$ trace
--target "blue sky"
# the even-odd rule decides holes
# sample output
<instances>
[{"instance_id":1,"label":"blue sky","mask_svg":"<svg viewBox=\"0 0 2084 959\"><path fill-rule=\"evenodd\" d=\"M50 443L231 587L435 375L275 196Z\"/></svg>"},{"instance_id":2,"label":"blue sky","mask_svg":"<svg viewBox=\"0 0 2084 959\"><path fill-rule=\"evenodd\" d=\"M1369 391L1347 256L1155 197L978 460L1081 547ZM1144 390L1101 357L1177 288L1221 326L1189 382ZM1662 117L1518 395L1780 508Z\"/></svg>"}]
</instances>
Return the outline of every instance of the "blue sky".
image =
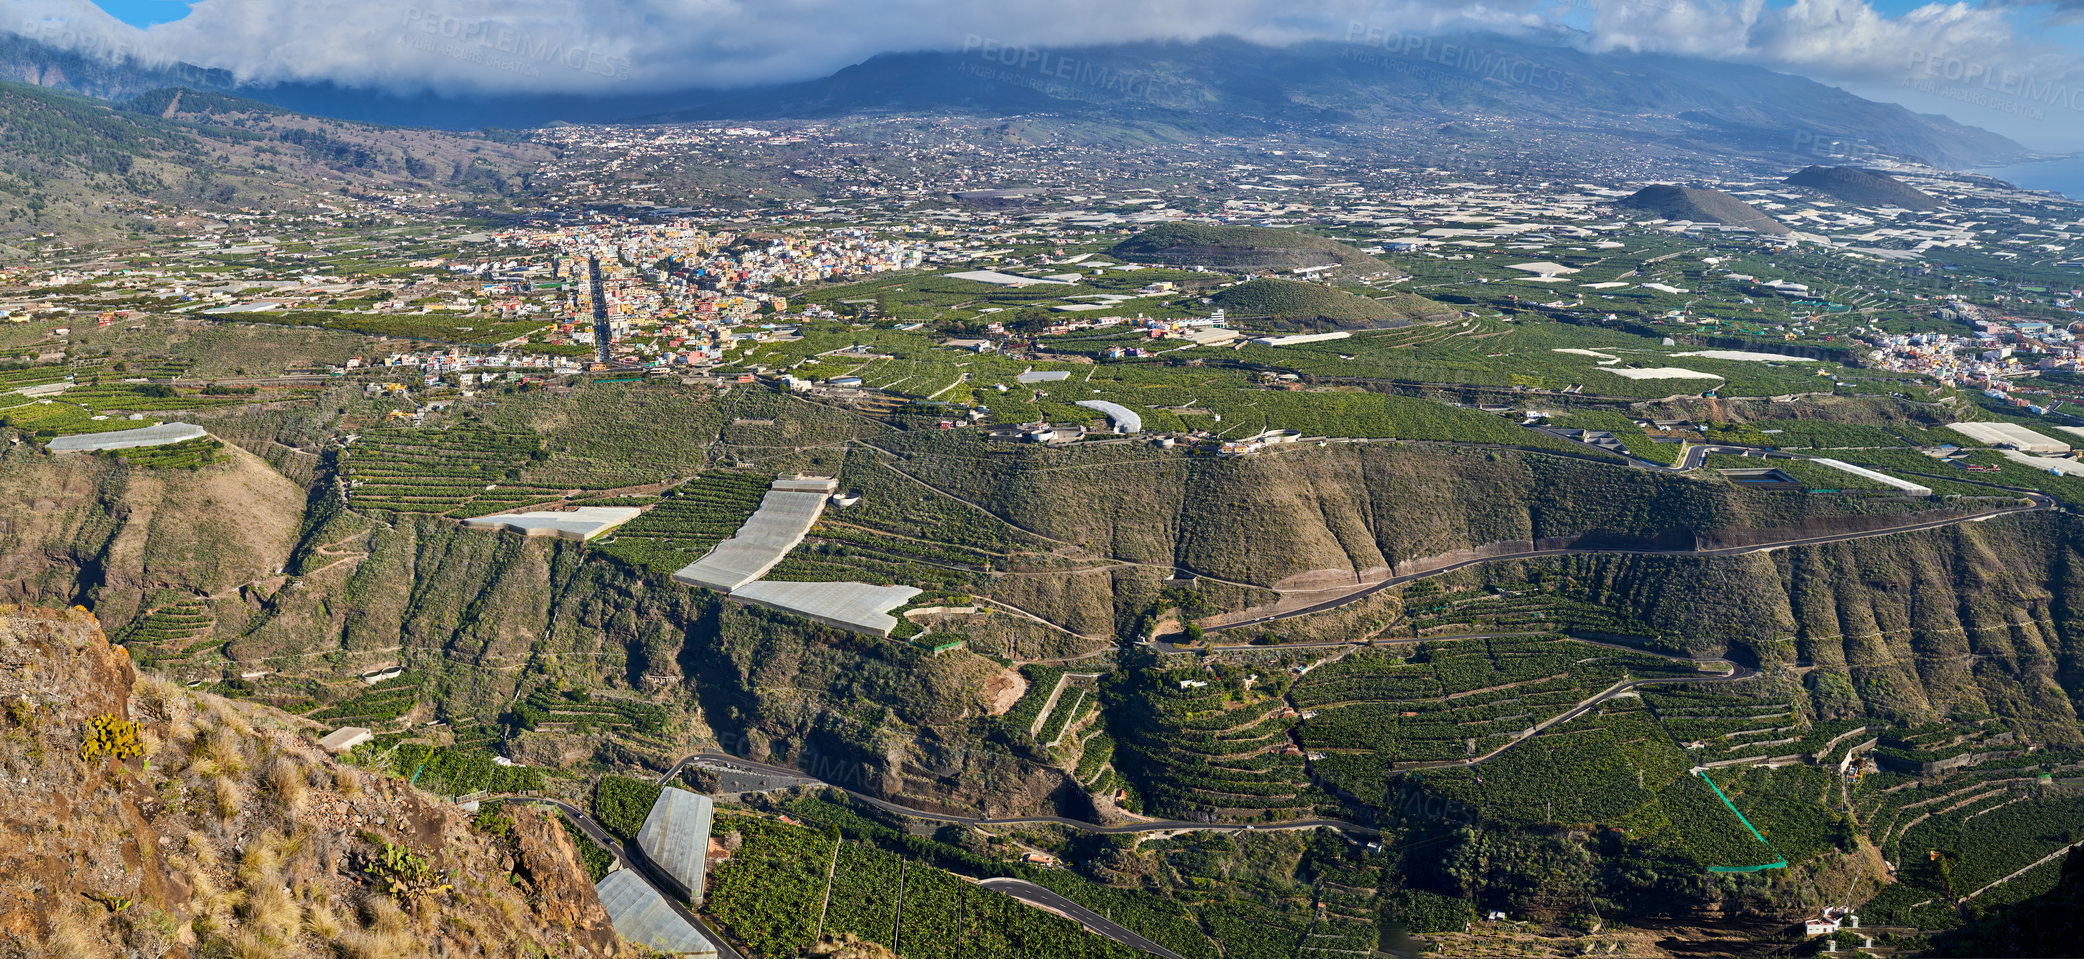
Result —
<instances>
[{"instance_id":1,"label":"blue sky","mask_svg":"<svg viewBox=\"0 0 2084 959\"><path fill-rule=\"evenodd\" d=\"M96 4L115 18L133 26L142 27L179 20L190 12L189 0L95 0Z\"/></svg>"}]
</instances>

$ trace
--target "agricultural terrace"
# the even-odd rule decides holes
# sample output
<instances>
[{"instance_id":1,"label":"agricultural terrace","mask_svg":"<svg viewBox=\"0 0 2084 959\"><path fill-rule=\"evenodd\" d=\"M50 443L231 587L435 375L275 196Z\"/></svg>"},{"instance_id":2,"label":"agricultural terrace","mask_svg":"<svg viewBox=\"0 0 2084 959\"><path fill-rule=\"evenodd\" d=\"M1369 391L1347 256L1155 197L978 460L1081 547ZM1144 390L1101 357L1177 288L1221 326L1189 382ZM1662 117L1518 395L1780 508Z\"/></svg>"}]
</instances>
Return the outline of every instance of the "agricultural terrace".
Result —
<instances>
[{"instance_id":1,"label":"agricultural terrace","mask_svg":"<svg viewBox=\"0 0 2084 959\"><path fill-rule=\"evenodd\" d=\"M769 579L805 581L859 579L879 584L941 584L957 591L982 582L981 577L1016 564L1022 557L1047 552L1053 544L989 514L968 506L909 477L892 461L874 450L850 450L839 473L840 488L862 494L861 501L850 507L827 510L812 530L805 546L797 549L770 573Z\"/></svg>"},{"instance_id":2,"label":"agricultural terrace","mask_svg":"<svg viewBox=\"0 0 2084 959\"><path fill-rule=\"evenodd\" d=\"M200 438L163 445L126 448L107 451L101 454L118 459L135 468L168 470L175 469L198 470L205 466L226 461L230 458L223 443L212 438Z\"/></svg>"},{"instance_id":3,"label":"agricultural terrace","mask_svg":"<svg viewBox=\"0 0 2084 959\"><path fill-rule=\"evenodd\" d=\"M1363 333L1338 341L1271 347L1166 349L1154 359L1028 360L950 348L919 332L847 329L834 324L807 324L799 341L757 345L745 361L820 382L840 376L860 377L865 387L916 400L986 407L993 423L1036 422L1099 423L1101 416L1075 403L1094 400L1118 403L1137 413L1149 432L1204 430L1226 437L1246 437L1269 429L1292 429L1313 437L1443 439L1548 447L1554 441L1468 410L1358 389L1367 380L1557 391L1575 387L1588 397L1641 400L1715 392L1723 396L1773 396L1797 393L1871 392L1907 388L1901 377L1855 370L1832 363L1761 353L1756 360L1677 356L1699 348L1664 347L1656 340L1617 331L1552 323L1471 320L1443 326ZM1629 367L1681 368L1716 375L1711 379L1633 379L1610 371ZM1327 385L1296 392L1271 384L1258 372L1293 373ZM1023 373L1066 373L1062 380L1022 383ZM1078 346L1045 338L1044 349L1067 352ZM1657 450L1631 448L1655 459Z\"/></svg>"},{"instance_id":4,"label":"agricultural terrace","mask_svg":"<svg viewBox=\"0 0 2084 959\"><path fill-rule=\"evenodd\" d=\"M1843 348L1847 333L1861 327L1895 330L1931 326L1931 302L1965 292L1968 282L1946 272L1912 275L1888 263L1803 250L1759 251L1746 238L1618 231L1596 247L1567 243L1532 249L1516 243L1510 251L1463 247L1451 255L1420 251L1383 257L1412 276L1402 288L1452 304L1511 313L1558 309L1614 315L1620 321L1690 333L1783 342L1790 333L1796 343L1824 348ZM1944 258L1968 270L2016 273L2018 265L2002 266L1969 251L1949 251ZM1549 283L1513 266L1531 260L1554 262L1575 272ZM1783 293L1764 284L1787 280L1811 287L1809 293Z\"/></svg>"},{"instance_id":5,"label":"agricultural terrace","mask_svg":"<svg viewBox=\"0 0 2084 959\"><path fill-rule=\"evenodd\" d=\"M1779 852L1757 839L1701 778L1690 773L1690 756L1665 733L1639 699L1610 700L1583 716L1553 727L1480 765L1413 772L1413 780L1484 815L1508 821L1568 823L1619 828L1632 839L1668 846L1704 868L1758 866L1779 860L1798 861L1794 851ZM1748 816L1760 811L1743 795L1732 793L1732 801ZM1776 834L1760 826L1769 843Z\"/></svg>"},{"instance_id":6,"label":"agricultural terrace","mask_svg":"<svg viewBox=\"0 0 2084 959\"><path fill-rule=\"evenodd\" d=\"M178 390L158 384L76 386L56 396L38 398L17 393L0 394L0 425L16 428L42 439L122 431L154 426L178 414L231 409L251 404L311 400L317 391L299 390L215 394L205 391Z\"/></svg>"},{"instance_id":7,"label":"agricultural terrace","mask_svg":"<svg viewBox=\"0 0 2084 959\"><path fill-rule=\"evenodd\" d=\"M541 455L540 439L535 434L456 425L445 429L377 428L345 438L341 458L351 506L404 513L433 513L459 517L492 514L560 498L568 491L519 483L524 467Z\"/></svg>"},{"instance_id":8,"label":"agricultural terrace","mask_svg":"<svg viewBox=\"0 0 2084 959\"><path fill-rule=\"evenodd\" d=\"M957 954L982 957L1089 956L1131 959L1144 954L1088 933L1073 922L1033 908L920 861L827 831L734 815L717 820L715 834L735 836L740 844L731 858L716 866L710 880L707 908L730 937L761 959L796 956L825 937L852 936L888 947L905 959L932 959Z\"/></svg>"},{"instance_id":9,"label":"agricultural terrace","mask_svg":"<svg viewBox=\"0 0 2084 959\"><path fill-rule=\"evenodd\" d=\"M1738 359L1699 355L1716 351L1699 345L1666 345L1658 338L1607 327L1569 324L1535 318L1512 320L1481 318L1393 331L1357 333L1348 339L1278 346L1248 345L1234 351L1233 359L1252 366L1325 380L1364 379L1416 384L1454 384L1502 389L1575 390L1587 396L1647 400L1712 393L1724 397L1760 397L1809 393L1886 392L1889 386L1902 389L1908 378L1901 374L1854 369L1833 362L1777 353L1782 346L1768 342L1749 348L1756 358ZM1644 375L1657 370L1681 370L1685 375Z\"/></svg>"},{"instance_id":10,"label":"agricultural terrace","mask_svg":"<svg viewBox=\"0 0 2084 959\"><path fill-rule=\"evenodd\" d=\"M1866 772L1849 788L1853 814L1866 836L1898 870L1897 881L1862 909L1882 921L1945 929L1961 922L1951 903L1965 896L1996 902L2018 901L2054 885L2047 866L2061 867L2061 852L2084 840L2084 799L2069 787L2084 770L2084 753L2064 749L2032 754L2000 749L1997 756L1943 776L1922 779L1895 772ZM1959 737L1960 729L1930 727L1886 733L1881 742L1907 745L1906 759L1952 756L1954 749L1916 749L1919 738L1944 743ZM1973 731L1966 745L1981 751L1993 746L1975 743Z\"/></svg>"},{"instance_id":11,"label":"agricultural terrace","mask_svg":"<svg viewBox=\"0 0 2084 959\"><path fill-rule=\"evenodd\" d=\"M772 480L771 475L711 469L668 491L645 513L615 529L611 536L596 542L597 547L616 558L667 576L695 561L721 541L732 536L757 509Z\"/></svg>"},{"instance_id":12,"label":"agricultural terrace","mask_svg":"<svg viewBox=\"0 0 2084 959\"><path fill-rule=\"evenodd\" d=\"M142 669L179 663L205 650L221 645L222 641L213 638L214 616L205 600L185 599L151 609L114 636L112 640L126 647Z\"/></svg>"},{"instance_id":13,"label":"agricultural terrace","mask_svg":"<svg viewBox=\"0 0 2084 959\"><path fill-rule=\"evenodd\" d=\"M1110 716L1116 742L1113 764L1132 786L1144 814L1190 820L1213 818L1301 819L1337 808L1328 795L1310 785L1302 754L1291 747L1290 730L1297 720L1279 693L1283 677L1225 665L1214 676L1195 669L1146 674L1118 693L1125 698L1121 714Z\"/></svg>"},{"instance_id":14,"label":"agricultural terrace","mask_svg":"<svg viewBox=\"0 0 2084 959\"><path fill-rule=\"evenodd\" d=\"M1326 765L1354 768L1342 778L1379 773L1397 763L1467 759L1492 753L1621 681L1699 676L1703 668L1692 663L1573 640L1536 635L1436 641L1396 649L1410 652L1408 659L1368 649L1311 670L1295 682L1288 698L1306 713L1296 737L1305 748L1326 753Z\"/></svg>"},{"instance_id":15,"label":"agricultural terrace","mask_svg":"<svg viewBox=\"0 0 2084 959\"><path fill-rule=\"evenodd\" d=\"M966 842L963 846L909 835L901 821L829 792L824 797L808 796L787 801L782 808L790 815L845 841L896 855L909 862L906 870L928 865L961 876L980 879L1001 877L1023 879L1058 893L1190 959L1215 959L1223 953L1181 900L1180 889L1167 892L1102 885L1067 870L1036 867L1014 861L1036 837L981 837L987 848L981 853ZM1182 861L1177 868L1182 876L1199 873L1204 867ZM1304 903L1290 905L1295 913L1305 913ZM1198 887L1200 878L1183 880Z\"/></svg>"}]
</instances>

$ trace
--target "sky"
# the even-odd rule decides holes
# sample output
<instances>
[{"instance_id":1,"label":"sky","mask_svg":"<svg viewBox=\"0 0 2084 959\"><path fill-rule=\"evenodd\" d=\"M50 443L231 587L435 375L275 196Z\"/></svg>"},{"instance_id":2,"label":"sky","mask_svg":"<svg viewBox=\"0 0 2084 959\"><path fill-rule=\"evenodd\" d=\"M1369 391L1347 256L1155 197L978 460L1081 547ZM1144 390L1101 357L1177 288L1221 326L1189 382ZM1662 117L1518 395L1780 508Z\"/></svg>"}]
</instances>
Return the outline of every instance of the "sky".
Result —
<instances>
[{"instance_id":1,"label":"sky","mask_svg":"<svg viewBox=\"0 0 2084 959\"><path fill-rule=\"evenodd\" d=\"M1226 34L1271 44L1374 34L1491 30L1558 37L1587 49L1662 52L1756 65L1816 79L1876 99L1986 127L2038 149L2084 150L2084 0L1473 0L552 0L0 0L0 28L81 50L225 69L250 82L327 81L406 94L428 91L459 95L555 93L606 95L811 79L883 52L962 49L984 43L1039 47L1154 39L1197 39Z\"/></svg>"}]
</instances>

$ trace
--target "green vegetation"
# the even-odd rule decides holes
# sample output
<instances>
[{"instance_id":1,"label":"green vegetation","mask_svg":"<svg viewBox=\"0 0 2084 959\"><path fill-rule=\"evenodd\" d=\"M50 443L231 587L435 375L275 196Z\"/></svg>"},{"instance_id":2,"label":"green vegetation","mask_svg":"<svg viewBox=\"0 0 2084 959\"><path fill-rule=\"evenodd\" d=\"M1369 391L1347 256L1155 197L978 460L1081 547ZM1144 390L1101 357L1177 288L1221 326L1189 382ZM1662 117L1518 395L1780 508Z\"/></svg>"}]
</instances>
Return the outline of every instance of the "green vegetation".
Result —
<instances>
[{"instance_id":1,"label":"green vegetation","mask_svg":"<svg viewBox=\"0 0 2084 959\"><path fill-rule=\"evenodd\" d=\"M198 470L205 466L226 461L230 458L222 442L206 437L162 446L142 447L108 451L105 455L117 458L134 467L149 469L177 469Z\"/></svg>"},{"instance_id":2,"label":"green vegetation","mask_svg":"<svg viewBox=\"0 0 2084 959\"><path fill-rule=\"evenodd\" d=\"M410 672L374 684L311 715L315 720L340 724L374 726L395 720L413 708L417 701L424 678Z\"/></svg>"},{"instance_id":3,"label":"green vegetation","mask_svg":"<svg viewBox=\"0 0 2084 959\"><path fill-rule=\"evenodd\" d=\"M551 809L549 813L557 821L573 843L582 865L591 881L597 883L611 871L615 864L615 857L596 843L566 815L561 810Z\"/></svg>"},{"instance_id":4,"label":"green vegetation","mask_svg":"<svg viewBox=\"0 0 2084 959\"><path fill-rule=\"evenodd\" d=\"M907 959L963 954L990 957L1067 955L1129 957L1142 954L1087 933L1079 926L962 880L946 872L863 843L841 841L835 834L742 817L720 819L716 832L735 834L742 844L732 858L715 869L709 888L709 909L727 930L760 957L794 956L823 936L851 935L889 947Z\"/></svg>"},{"instance_id":5,"label":"green vegetation","mask_svg":"<svg viewBox=\"0 0 2084 959\"><path fill-rule=\"evenodd\" d=\"M1043 707L1049 700L1066 669L1036 664L1020 667L1021 674L1028 684L1027 688L1014 705L1000 720L1007 729L1015 731L1024 736L1028 734L1040 715Z\"/></svg>"},{"instance_id":6,"label":"green vegetation","mask_svg":"<svg viewBox=\"0 0 2084 959\"><path fill-rule=\"evenodd\" d=\"M1267 819L1303 818L1329 799L1309 784L1302 757L1290 746L1288 731L1294 721L1283 717L1279 678L1224 664L1211 671L1187 669L1148 673L1119 683L1110 693L1124 702L1116 727L1115 767L1133 784L1147 814L1189 820L1214 816Z\"/></svg>"},{"instance_id":7,"label":"green vegetation","mask_svg":"<svg viewBox=\"0 0 2084 959\"><path fill-rule=\"evenodd\" d=\"M666 711L654 705L630 699L616 698L595 699L584 690L568 690L559 695L546 688L539 688L514 707L509 717L514 726L530 730L565 727L581 736L596 731L616 731L638 736L654 736L664 731L670 721Z\"/></svg>"},{"instance_id":8,"label":"green vegetation","mask_svg":"<svg viewBox=\"0 0 2084 959\"><path fill-rule=\"evenodd\" d=\"M448 892L452 887L445 872L436 868L423 856L413 853L406 847L384 842L381 853L373 858L365 868L367 873L382 891L402 903L410 905L422 899L436 897Z\"/></svg>"},{"instance_id":9,"label":"green vegetation","mask_svg":"<svg viewBox=\"0 0 2084 959\"><path fill-rule=\"evenodd\" d=\"M1722 454L1713 454L1704 458L1703 468L1718 470L1776 469L1788 475L1811 492L1887 491L1895 489L1882 483L1846 471L1801 460L1787 459L1766 460Z\"/></svg>"},{"instance_id":10,"label":"green vegetation","mask_svg":"<svg viewBox=\"0 0 2084 959\"><path fill-rule=\"evenodd\" d=\"M153 609L136 619L112 637L129 649L139 665L147 667L164 662L182 660L212 645L211 641L202 638L209 635L215 621L207 603L200 600L186 599Z\"/></svg>"},{"instance_id":11,"label":"green vegetation","mask_svg":"<svg viewBox=\"0 0 2084 959\"><path fill-rule=\"evenodd\" d=\"M397 747L388 760L389 771L422 787L443 795L458 796L481 793L504 794L539 791L543 785L543 773L539 768L524 766L501 766L486 752L416 743L408 743Z\"/></svg>"},{"instance_id":12,"label":"green vegetation","mask_svg":"<svg viewBox=\"0 0 2084 959\"><path fill-rule=\"evenodd\" d=\"M603 776L596 784L592 801L593 818L609 833L625 840L634 840L663 789L657 783L620 776Z\"/></svg>"},{"instance_id":13,"label":"green vegetation","mask_svg":"<svg viewBox=\"0 0 2084 959\"><path fill-rule=\"evenodd\" d=\"M448 513L458 515L478 515L557 498L565 491L515 485L523 466L539 455L540 439L531 434L466 427L447 429L380 428L358 436L340 456L350 487L349 502L355 507L405 513Z\"/></svg>"},{"instance_id":14,"label":"green vegetation","mask_svg":"<svg viewBox=\"0 0 2084 959\"><path fill-rule=\"evenodd\" d=\"M1466 900L1447 896L1423 890L1403 890L1390 897L1385 906L1385 918L1418 934L1460 932L1475 919L1474 911Z\"/></svg>"},{"instance_id":15,"label":"green vegetation","mask_svg":"<svg viewBox=\"0 0 2084 959\"><path fill-rule=\"evenodd\" d=\"M1315 670L1297 682L1290 698L1301 708L1314 710L1315 716L1302 723L1298 738L1309 749L1372 750L1373 763L1462 759L1491 752L1538 723L1558 715L1622 679L1697 675L1693 665L1579 642L1538 637L1495 637L1487 639L1422 644L1408 660L1364 652Z\"/></svg>"},{"instance_id":16,"label":"green vegetation","mask_svg":"<svg viewBox=\"0 0 2084 959\"><path fill-rule=\"evenodd\" d=\"M642 515L617 528L597 545L606 553L656 573L670 574L697 560L713 546L734 534L758 507L773 479L769 475L713 470L702 473L668 493Z\"/></svg>"},{"instance_id":17,"label":"green vegetation","mask_svg":"<svg viewBox=\"0 0 2084 959\"><path fill-rule=\"evenodd\" d=\"M1658 443L1630 416L1608 410L1590 410L1570 413L1550 420L1550 426L1610 432L1619 440L1631 455L1637 458L1669 466L1677 464L1683 454L1685 443Z\"/></svg>"}]
</instances>

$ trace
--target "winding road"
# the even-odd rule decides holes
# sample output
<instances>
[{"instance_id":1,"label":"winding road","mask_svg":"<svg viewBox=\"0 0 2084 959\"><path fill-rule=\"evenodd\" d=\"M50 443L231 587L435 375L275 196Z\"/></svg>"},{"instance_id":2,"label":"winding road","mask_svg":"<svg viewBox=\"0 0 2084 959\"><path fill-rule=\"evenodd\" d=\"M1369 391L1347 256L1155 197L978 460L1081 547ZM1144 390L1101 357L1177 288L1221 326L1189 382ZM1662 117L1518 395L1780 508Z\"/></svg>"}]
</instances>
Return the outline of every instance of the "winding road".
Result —
<instances>
[{"instance_id":1,"label":"winding road","mask_svg":"<svg viewBox=\"0 0 2084 959\"><path fill-rule=\"evenodd\" d=\"M690 767L813 782L841 790L859 801L886 812L917 819L971 826L1053 825L1106 835L1170 832L1267 832L1327 828L1362 836L1381 836L1379 828L1337 819L1312 819L1263 824L1217 823L1157 820L1109 826L1056 816L1005 817L975 817L900 805L801 769L754 761L723 752L703 751L676 762L658 781L664 786ZM1643 686L1682 683L1716 683L1744 681L1759 675L1759 671L1730 660L1665 656L1677 662L1728 667L1722 675L1656 677L1621 680L1563 712L1530 726L1512 741L1482 756L1466 759L1404 764L1400 771L1480 765L1541 732L1586 714L1601 704ZM1579 641L1641 654L1648 651L1588 640Z\"/></svg>"},{"instance_id":2,"label":"winding road","mask_svg":"<svg viewBox=\"0 0 2084 959\"><path fill-rule=\"evenodd\" d=\"M786 776L814 782L837 789L866 804L893 814L930 821L972 826L1055 825L1098 834L1122 834L1199 831L1235 833L1284 831L1329 828L1366 836L1380 835L1380 829L1342 820L1328 819L1301 820L1268 824L1231 824L1177 821L1151 821L1115 826L1105 826L1068 818L1047 816L1021 817L972 817L900 805L854 789L843 784L793 768L757 762L721 752L702 752L682 759L661 779L661 783L669 782L683 770L692 766L774 776Z\"/></svg>"},{"instance_id":3,"label":"winding road","mask_svg":"<svg viewBox=\"0 0 2084 959\"><path fill-rule=\"evenodd\" d=\"M1184 959L1176 953L1050 890L1024 880L1005 878L992 878L979 881L980 886L1009 896L1036 908L1058 914L1077 922L1089 931L1119 943L1165 959Z\"/></svg>"},{"instance_id":4,"label":"winding road","mask_svg":"<svg viewBox=\"0 0 2084 959\"><path fill-rule=\"evenodd\" d=\"M562 813L595 843L614 856L621 867L630 870L658 892L675 914L691 925L716 947L718 959L746 959L733 946L655 879L642 865L642 853L610 835L584 811L564 801L542 797L516 797L512 801L553 807Z\"/></svg>"},{"instance_id":5,"label":"winding road","mask_svg":"<svg viewBox=\"0 0 2084 959\"><path fill-rule=\"evenodd\" d=\"M2037 493L2013 491L2030 500L2029 504L1986 510L1969 515L1917 522L1879 529L1783 539L1763 543L1705 549L1639 549L1588 547L1567 547L1529 550L1471 559L1428 570L1396 576L1363 586L1336 598L1294 609L1278 612L1230 624L1204 627L1206 633L1225 632L1322 612L1349 605L1381 591L1482 564L1579 555L1605 555L1712 558L1733 556L1806 546L1821 545L1937 529L2019 513L2057 510L2059 504L2051 497Z\"/></svg>"}]
</instances>

